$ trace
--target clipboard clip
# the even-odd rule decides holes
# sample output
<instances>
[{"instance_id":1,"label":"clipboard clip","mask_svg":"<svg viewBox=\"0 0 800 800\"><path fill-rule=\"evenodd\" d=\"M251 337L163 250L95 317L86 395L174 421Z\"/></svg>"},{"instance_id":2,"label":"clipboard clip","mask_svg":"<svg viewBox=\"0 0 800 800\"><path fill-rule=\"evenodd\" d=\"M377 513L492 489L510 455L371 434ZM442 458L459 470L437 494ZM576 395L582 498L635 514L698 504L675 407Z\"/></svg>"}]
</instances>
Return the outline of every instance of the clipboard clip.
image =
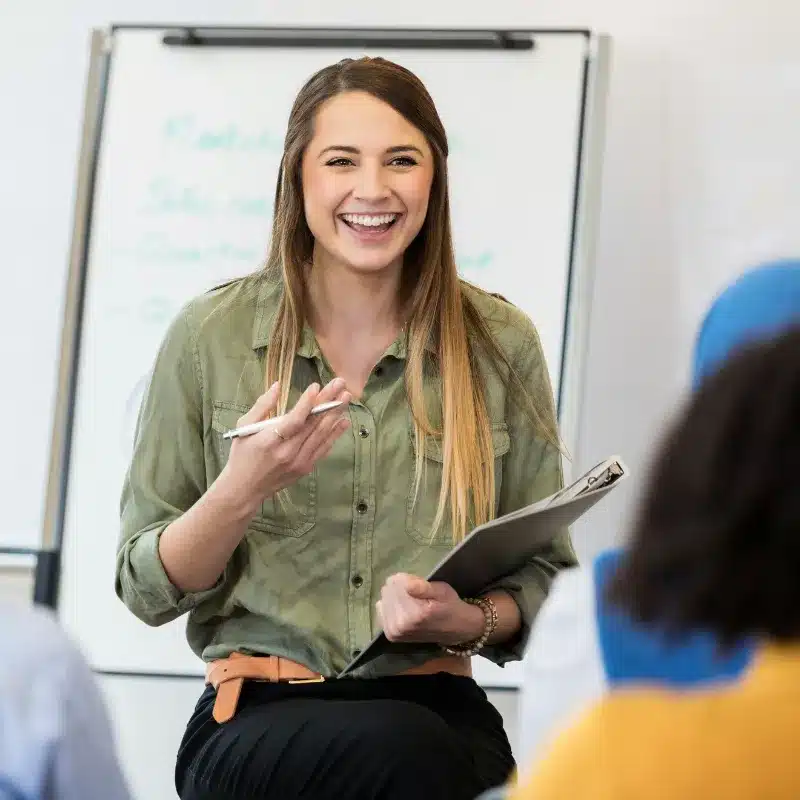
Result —
<instances>
[{"instance_id":1,"label":"clipboard clip","mask_svg":"<svg viewBox=\"0 0 800 800\"><path fill-rule=\"evenodd\" d=\"M587 478L587 486L579 493L582 494L586 491L593 491L613 484L616 480L624 475L624 471L619 462L615 462L607 467L599 476L591 475Z\"/></svg>"},{"instance_id":2,"label":"clipboard clip","mask_svg":"<svg viewBox=\"0 0 800 800\"><path fill-rule=\"evenodd\" d=\"M618 458L613 458L594 467L569 486L565 487L553 496L548 505L560 502L573 500L588 493L608 487L626 475L627 471L622 461Z\"/></svg>"}]
</instances>

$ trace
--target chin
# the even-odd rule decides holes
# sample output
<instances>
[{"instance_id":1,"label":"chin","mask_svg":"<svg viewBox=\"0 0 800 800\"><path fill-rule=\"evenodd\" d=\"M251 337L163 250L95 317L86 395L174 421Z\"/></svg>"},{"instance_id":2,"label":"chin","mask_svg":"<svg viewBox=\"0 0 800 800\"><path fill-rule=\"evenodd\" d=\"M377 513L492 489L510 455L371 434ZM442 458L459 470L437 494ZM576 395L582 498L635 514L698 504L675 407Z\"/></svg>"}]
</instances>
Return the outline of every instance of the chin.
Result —
<instances>
[{"instance_id":1,"label":"chin","mask_svg":"<svg viewBox=\"0 0 800 800\"><path fill-rule=\"evenodd\" d=\"M341 262L354 271L364 273L378 273L389 269L394 265L402 261L402 253L379 254L375 253L343 252L340 254Z\"/></svg>"}]
</instances>

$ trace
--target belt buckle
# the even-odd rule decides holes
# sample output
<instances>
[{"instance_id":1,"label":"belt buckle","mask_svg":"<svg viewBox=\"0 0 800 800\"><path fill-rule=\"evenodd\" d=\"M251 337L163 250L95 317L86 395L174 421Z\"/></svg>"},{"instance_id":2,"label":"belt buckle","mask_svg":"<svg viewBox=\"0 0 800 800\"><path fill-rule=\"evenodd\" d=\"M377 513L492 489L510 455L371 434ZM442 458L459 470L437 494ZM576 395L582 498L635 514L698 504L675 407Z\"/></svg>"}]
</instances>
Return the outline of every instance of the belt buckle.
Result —
<instances>
[{"instance_id":1,"label":"belt buckle","mask_svg":"<svg viewBox=\"0 0 800 800\"><path fill-rule=\"evenodd\" d=\"M288 680L287 683L292 684L301 684L316 683L320 683L325 681L325 676L319 676L314 678L294 679Z\"/></svg>"}]
</instances>

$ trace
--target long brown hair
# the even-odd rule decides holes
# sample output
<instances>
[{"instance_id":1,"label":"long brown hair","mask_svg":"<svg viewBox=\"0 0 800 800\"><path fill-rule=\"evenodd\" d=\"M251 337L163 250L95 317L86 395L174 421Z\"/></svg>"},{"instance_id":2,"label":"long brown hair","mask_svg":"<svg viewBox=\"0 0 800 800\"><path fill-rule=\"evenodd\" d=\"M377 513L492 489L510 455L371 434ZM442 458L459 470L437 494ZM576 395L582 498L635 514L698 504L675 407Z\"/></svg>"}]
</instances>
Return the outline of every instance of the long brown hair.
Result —
<instances>
[{"instance_id":1,"label":"long brown hair","mask_svg":"<svg viewBox=\"0 0 800 800\"><path fill-rule=\"evenodd\" d=\"M446 133L435 106L423 83L412 72L386 59L366 58L342 60L315 73L300 91L291 110L276 189L272 234L266 269L281 280L284 286L268 350L265 384L280 380L281 392L278 414L286 411L295 355L306 316L304 268L312 259L314 241L305 219L301 170L303 154L312 137L316 113L325 101L345 91L364 91L388 104L425 135L434 156L434 172L427 214L421 230L404 254L401 290L405 310L408 348L405 382L413 419L416 456L415 497L423 475L425 436L442 438L443 474L434 530L441 524L446 508L450 504L454 540L462 539L469 525L481 524L494 516L495 477L491 427L478 371L477 348L482 346L495 360L504 364L510 381L525 389L473 303L465 296L457 272L451 233L447 168L448 146ZM433 425L423 395L423 374L428 343L433 343L441 384L441 429ZM557 434L544 421L526 392L532 421L549 441L557 442Z\"/></svg>"}]
</instances>

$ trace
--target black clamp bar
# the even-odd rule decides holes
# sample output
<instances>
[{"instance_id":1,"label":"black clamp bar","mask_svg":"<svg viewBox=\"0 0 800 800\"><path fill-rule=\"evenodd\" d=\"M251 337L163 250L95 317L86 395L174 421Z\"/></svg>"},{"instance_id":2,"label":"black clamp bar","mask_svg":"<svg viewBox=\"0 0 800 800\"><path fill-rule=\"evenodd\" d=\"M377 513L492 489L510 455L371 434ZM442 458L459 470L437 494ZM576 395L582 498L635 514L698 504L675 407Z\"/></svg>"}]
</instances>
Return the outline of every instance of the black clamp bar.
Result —
<instances>
[{"instance_id":1,"label":"black clamp bar","mask_svg":"<svg viewBox=\"0 0 800 800\"><path fill-rule=\"evenodd\" d=\"M165 45L189 47L233 47L352 48L489 50L530 50L534 48L534 40L529 32L510 30L465 30L381 29L248 28L218 27L210 28L196 27L172 29L163 36Z\"/></svg>"}]
</instances>

